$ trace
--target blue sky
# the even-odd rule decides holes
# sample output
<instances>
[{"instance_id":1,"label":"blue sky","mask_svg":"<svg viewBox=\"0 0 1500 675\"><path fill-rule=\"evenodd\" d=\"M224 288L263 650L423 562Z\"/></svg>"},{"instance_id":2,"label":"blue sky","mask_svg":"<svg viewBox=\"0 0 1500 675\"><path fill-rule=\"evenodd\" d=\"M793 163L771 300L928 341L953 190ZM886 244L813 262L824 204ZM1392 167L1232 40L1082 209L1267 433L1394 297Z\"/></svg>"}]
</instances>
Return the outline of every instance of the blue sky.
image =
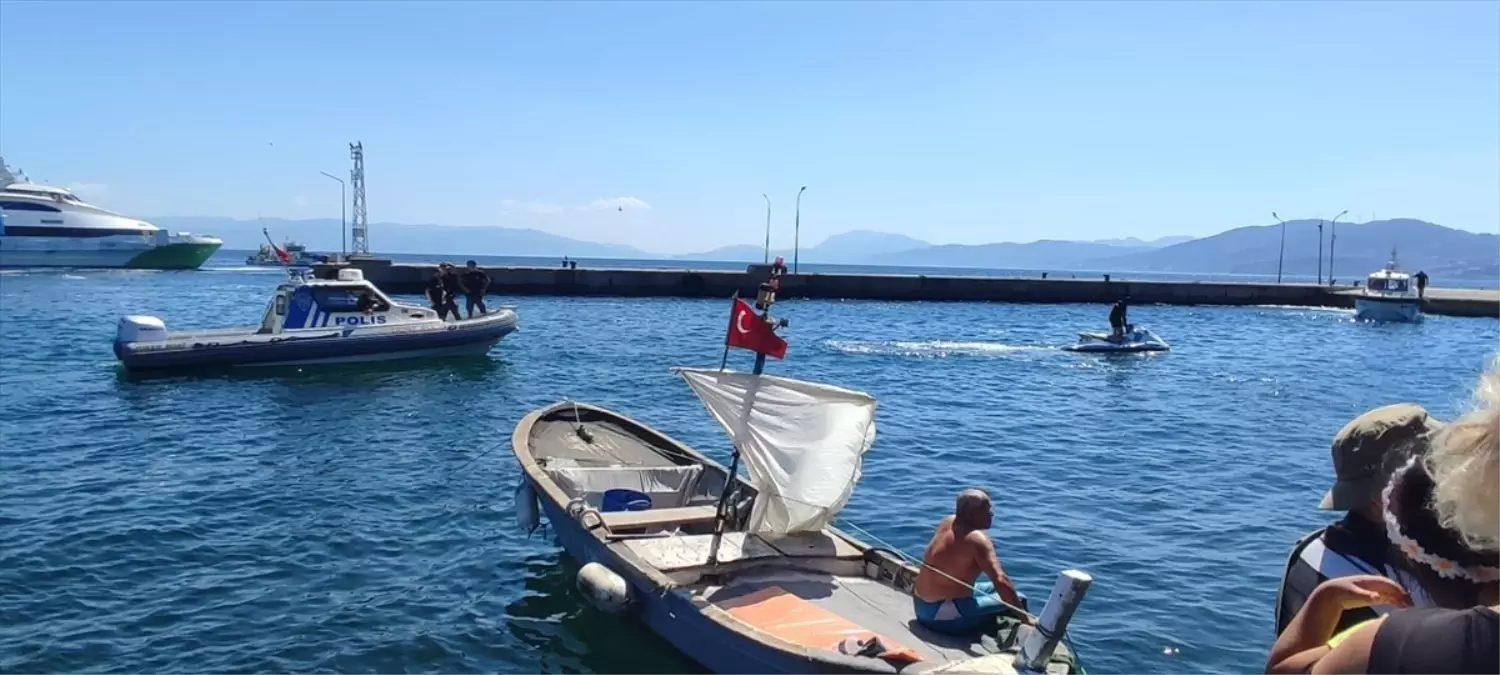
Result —
<instances>
[{"instance_id":1,"label":"blue sky","mask_svg":"<svg viewBox=\"0 0 1500 675\"><path fill-rule=\"evenodd\" d=\"M0 155L35 179L71 186L107 207L137 215L338 217L338 185L317 172L348 176L348 141L364 141L371 221L532 227L568 236L676 253L762 240L765 191L773 200L773 245L790 245L796 189L803 184L803 244L854 228L899 232L942 244L1207 233L1282 217L1415 217L1474 231L1500 232L1500 2L1303 2L807 3L365 3L328 2L0 2Z\"/></svg>"}]
</instances>

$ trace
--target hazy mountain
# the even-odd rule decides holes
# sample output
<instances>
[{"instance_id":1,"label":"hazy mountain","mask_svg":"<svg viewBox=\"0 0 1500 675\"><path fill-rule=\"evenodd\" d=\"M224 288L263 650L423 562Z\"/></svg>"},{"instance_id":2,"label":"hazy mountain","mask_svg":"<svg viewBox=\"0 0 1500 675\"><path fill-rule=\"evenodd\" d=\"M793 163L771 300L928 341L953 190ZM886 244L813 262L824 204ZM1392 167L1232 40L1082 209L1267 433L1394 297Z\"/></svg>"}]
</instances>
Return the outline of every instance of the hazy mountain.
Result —
<instances>
[{"instance_id":1,"label":"hazy mountain","mask_svg":"<svg viewBox=\"0 0 1500 675\"><path fill-rule=\"evenodd\" d=\"M1153 240L1143 240L1133 237L1118 239L1095 240L1091 243L1103 244L1113 246L1122 246L1134 248L1160 248L1192 240L1195 237L1178 235L1161 237Z\"/></svg>"},{"instance_id":2,"label":"hazy mountain","mask_svg":"<svg viewBox=\"0 0 1500 675\"><path fill-rule=\"evenodd\" d=\"M1500 278L1500 235L1471 233L1413 219L1395 219L1361 223L1339 223L1333 245L1335 276L1353 282L1384 265L1395 247L1402 269L1424 270L1434 277ZM1282 228L1277 224L1236 228L1219 234L1158 249L1094 260L1090 268L1129 271L1212 273L1276 274L1281 247ZM1318 220L1297 220L1286 223L1283 275L1317 275L1319 264ZM1325 225L1322 240L1323 271L1326 276L1332 228Z\"/></svg>"},{"instance_id":3,"label":"hazy mountain","mask_svg":"<svg viewBox=\"0 0 1500 675\"><path fill-rule=\"evenodd\" d=\"M370 246L373 251L439 255L556 256L607 258L651 258L652 254L627 246L580 241L536 230L482 226L418 225L391 223L372 223L369 227ZM267 240L261 231L264 226L278 244L288 238L308 246L310 251L321 253L336 252L341 249L340 221L329 219L291 220L272 218L261 220L240 220L220 217L169 216L146 219L160 227L173 231L189 231L216 235L224 239L226 249L256 249Z\"/></svg>"},{"instance_id":4,"label":"hazy mountain","mask_svg":"<svg viewBox=\"0 0 1500 675\"><path fill-rule=\"evenodd\" d=\"M903 235L857 230L834 236L800 251L800 262L1076 271L1165 272L1221 274L1276 274L1281 245L1281 226L1274 224L1238 228L1205 238L1165 237L1148 241L1132 238L1091 241L1044 241L974 245L934 245ZM1500 235L1465 232L1410 218L1362 223L1340 223L1336 231L1334 271L1339 279L1353 282L1385 264L1394 246L1404 269L1426 271L1436 279L1450 277L1493 280L1500 277ZM454 256L466 254L596 258L658 258L662 256L626 246L585 242L530 229L377 223L370 226L371 247L374 251ZM147 219L168 230L216 234L224 239L228 248L253 249L263 243L262 226L279 243L288 238L304 243L314 252L340 251L340 222L332 219L290 220L275 218L251 221L217 217L160 217ZM1283 274L1295 276L1315 276L1319 263L1318 220L1301 220L1287 222ZM671 258L683 260L758 262L765 256L761 246L745 244ZM1331 227L1324 227L1322 259L1326 276ZM793 259L790 250L772 250L772 255Z\"/></svg>"},{"instance_id":5,"label":"hazy mountain","mask_svg":"<svg viewBox=\"0 0 1500 675\"><path fill-rule=\"evenodd\" d=\"M930 247L929 243L904 235L870 231L858 230L835 235L814 246L801 247L798 257L802 262L833 264L868 264L874 258L888 253ZM710 261L761 262L764 258L764 247L753 245L735 245L704 252L672 256L673 259ZM788 249L772 249L771 257L781 256L790 262L794 253Z\"/></svg>"},{"instance_id":6,"label":"hazy mountain","mask_svg":"<svg viewBox=\"0 0 1500 675\"><path fill-rule=\"evenodd\" d=\"M984 268L1074 270L1081 269L1097 269L1090 265L1091 261L1119 255L1124 252L1153 250L1149 245L1131 246L1093 242L1042 240L1028 243L998 243L979 245L939 245L874 256L867 261L873 264L892 265L971 267Z\"/></svg>"}]
</instances>

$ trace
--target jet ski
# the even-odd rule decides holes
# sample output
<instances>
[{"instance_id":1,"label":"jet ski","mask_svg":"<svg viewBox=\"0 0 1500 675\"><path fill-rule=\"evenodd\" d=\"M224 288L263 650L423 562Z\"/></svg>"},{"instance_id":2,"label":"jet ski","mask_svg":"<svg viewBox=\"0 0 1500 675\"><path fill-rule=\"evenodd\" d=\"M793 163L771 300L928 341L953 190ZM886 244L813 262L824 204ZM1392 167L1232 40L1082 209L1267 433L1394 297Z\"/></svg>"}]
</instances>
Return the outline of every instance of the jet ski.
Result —
<instances>
[{"instance_id":1,"label":"jet ski","mask_svg":"<svg viewBox=\"0 0 1500 675\"><path fill-rule=\"evenodd\" d=\"M1080 332L1078 342L1072 345L1063 346L1064 350L1078 352L1116 352L1121 353L1167 351L1171 348L1167 343L1148 329L1132 326L1119 338L1115 338L1111 333L1101 332Z\"/></svg>"}]
</instances>

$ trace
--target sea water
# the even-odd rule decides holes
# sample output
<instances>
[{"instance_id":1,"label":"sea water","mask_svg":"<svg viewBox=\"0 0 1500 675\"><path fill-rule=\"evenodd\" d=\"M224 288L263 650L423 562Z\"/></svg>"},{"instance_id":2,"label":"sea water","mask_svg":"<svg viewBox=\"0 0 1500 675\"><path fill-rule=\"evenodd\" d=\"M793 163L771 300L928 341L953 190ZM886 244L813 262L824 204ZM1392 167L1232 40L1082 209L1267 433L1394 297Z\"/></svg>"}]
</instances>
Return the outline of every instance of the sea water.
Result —
<instances>
[{"instance_id":1,"label":"sea water","mask_svg":"<svg viewBox=\"0 0 1500 675\"><path fill-rule=\"evenodd\" d=\"M96 271L0 271L0 672L220 672L692 672L697 668L641 626L588 608L573 588L573 567L544 530L529 537L516 529L511 495L518 476L508 437L523 413L565 397L596 403L635 417L721 459L728 449L722 433L670 367L719 365L729 312L728 300L495 297L518 309L521 325L485 358L423 364L354 366L206 377L131 378L121 375L109 348L119 315L157 314L172 328L255 325L280 273L243 268L231 257L196 272ZM1170 354L1120 356L1065 353L1078 331L1107 327L1105 306L810 301L786 300L775 311L790 320L788 357L767 371L869 391L879 399L878 438L844 517L881 540L917 555L960 489L978 485L995 497L994 538L1006 570L1033 598L1045 593L1061 568L1082 568L1096 578L1071 631L1090 672L1245 672L1259 670L1272 637L1272 608L1285 557L1297 537L1330 519L1315 506L1330 483L1329 439L1352 416L1379 404L1416 400L1444 418L1455 414L1500 337L1500 320L1433 317L1413 326L1355 323L1348 311L1278 307L1132 307L1130 318L1173 344ZM730 366L748 370L752 356L736 351Z\"/></svg>"}]
</instances>

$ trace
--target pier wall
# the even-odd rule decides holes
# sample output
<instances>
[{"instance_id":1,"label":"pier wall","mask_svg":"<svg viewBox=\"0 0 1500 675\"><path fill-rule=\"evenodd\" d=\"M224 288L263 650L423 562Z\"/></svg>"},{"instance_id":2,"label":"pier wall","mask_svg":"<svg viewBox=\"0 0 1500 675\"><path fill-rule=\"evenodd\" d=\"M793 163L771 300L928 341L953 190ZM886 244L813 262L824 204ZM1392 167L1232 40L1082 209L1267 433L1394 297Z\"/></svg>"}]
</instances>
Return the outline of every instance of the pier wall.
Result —
<instances>
[{"instance_id":1,"label":"pier wall","mask_svg":"<svg viewBox=\"0 0 1500 675\"><path fill-rule=\"evenodd\" d=\"M1194 281L1147 281L1118 279L1028 278L879 274L786 274L781 281L780 298L1047 303L1108 303L1126 297L1134 304L1211 305L1280 305L1352 308L1357 291L1346 286L1337 288L1308 284L1266 284ZM717 270L517 267L483 268L492 278L491 295L532 295L726 298L734 294L750 298L767 275L763 265L753 265L743 272ZM391 294L421 294L436 266L365 259L348 264L362 270L365 278ZM1500 292L1429 288L1424 310L1432 314L1479 317L1500 317ZM333 278L342 264L315 265L317 277Z\"/></svg>"}]
</instances>

